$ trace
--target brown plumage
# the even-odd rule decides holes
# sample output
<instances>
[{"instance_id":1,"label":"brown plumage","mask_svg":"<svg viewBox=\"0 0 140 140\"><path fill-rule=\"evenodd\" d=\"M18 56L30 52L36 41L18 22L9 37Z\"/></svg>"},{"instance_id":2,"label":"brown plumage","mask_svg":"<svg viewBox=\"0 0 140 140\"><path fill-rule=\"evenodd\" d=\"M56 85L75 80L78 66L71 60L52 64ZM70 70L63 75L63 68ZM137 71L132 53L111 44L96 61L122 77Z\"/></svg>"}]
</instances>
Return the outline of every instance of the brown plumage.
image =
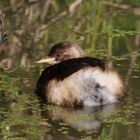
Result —
<instances>
[{"instance_id":1,"label":"brown plumage","mask_svg":"<svg viewBox=\"0 0 140 140\"><path fill-rule=\"evenodd\" d=\"M96 58L87 57L83 50L75 43L66 41L67 42L62 42L54 45L50 51L49 55L48 53L49 58L38 61L38 63L49 63L50 65L50 60L54 61L53 62L53 65L47 67L42 73L37 83L36 88L36 93L40 96L42 100L58 105L69 106L93 106L107 104L117 102L119 98L123 97L124 93L124 88L123 83L120 77L116 71L107 69L106 70L104 61Z\"/></svg>"}]
</instances>

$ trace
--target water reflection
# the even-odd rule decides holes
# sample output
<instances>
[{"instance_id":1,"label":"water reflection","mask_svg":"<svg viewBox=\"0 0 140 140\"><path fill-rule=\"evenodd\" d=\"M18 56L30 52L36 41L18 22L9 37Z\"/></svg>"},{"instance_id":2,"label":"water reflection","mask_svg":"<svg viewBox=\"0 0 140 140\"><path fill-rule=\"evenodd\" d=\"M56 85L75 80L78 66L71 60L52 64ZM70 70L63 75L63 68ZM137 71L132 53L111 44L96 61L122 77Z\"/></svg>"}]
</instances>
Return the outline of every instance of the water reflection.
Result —
<instances>
[{"instance_id":1,"label":"water reflection","mask_svg":"<svg viewBox=\"0 0 140 140\"><path fill-rule=\"evenodd\" d=\"M55 126L55 128L59 130L63 133L69 134L70 137L70 135L73 136L78 137L80 136L89 135L95 138L96 138L101 135L103 127L103 120L108 117L109 117L117 112L117 111L120 107L120 105L118 104L110 104L112 105L108 105L100 107L85 107L82 109L66 108L58 106L53 106L49 109L45 111L42 111L42 115L43 117L47 117L53 126ZM68 129L65 129L66 128Z\"/></svg>"}]
</instances>

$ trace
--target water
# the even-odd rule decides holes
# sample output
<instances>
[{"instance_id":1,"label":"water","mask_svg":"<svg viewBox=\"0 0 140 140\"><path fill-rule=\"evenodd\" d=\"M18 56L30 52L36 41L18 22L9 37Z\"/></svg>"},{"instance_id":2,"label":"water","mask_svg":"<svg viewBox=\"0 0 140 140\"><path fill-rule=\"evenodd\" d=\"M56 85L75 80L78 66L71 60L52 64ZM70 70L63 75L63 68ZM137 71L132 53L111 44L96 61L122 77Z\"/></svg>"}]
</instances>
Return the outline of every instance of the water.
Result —
<instances>
[{"instance_id":1,"label":"water","mask_svg":"<svg viewBox=\"0 0 140 140\"><path fill-rule=\"evenodd\" d=\"M34 94L35 84L39 76L38 70L38 66L27 67L21 67L14 70L1 73L1 84L3 85L1 88L0 108L1 130L1 137L4 139L37 139L42 139L63 140L61 139L70 140L78 140L76 139L84 140L99 139L103 140L107 139L116 140L123 140L125 139L130 140L134 139L135 140L139 139L140 135L140 113L139 109L140 105L140 98L139 93L140 89L139 84L140 80L139 75L140 66L138 63L134 68L130 80L128 87L127 96L124 101L119 103L100 107L86 107L82 109L77 109L41 104L37 98ZM129 68L127 67L124 68L124 63L129 64L130 60L124 60L120 61L115 61L115 63L122 72L122 73L126 73Z\"/></svg>"},{"instance_id":2,"label":"water","mask_svg":"<svg viewBox=\"0 0 140 140\"><path fill-rule=\"evenodd\" d=\"M7 140L93 140L140 140L140 80L140 55L139 51L140 41L140 32L139 2L133 0L126 3L121 1L115 3L122 5L125 4L131 5L131 9L125 10L120 6L116 7L103 1L99 2L95 0L93 1L84 1L76 14L72 15L68 15L61 19L51 25L50 23L51 19L55 19L57 15L67 9L69 3L67 0L63 3L54 1L55 2L50 5L49 14L44 18L42 10L44 10L45 0L40 1L42 2L25 1L15 2L17 1L0 1L1 6L6 15L5 20L5 30L8 34L8 42L0 47L0 139ZM118 103L100 107L86 107L82 109L76 109L51 105L41 104L39 100L34 93L36 83L42 71L45 67L44 65L38 66L35 61L46 55L51 45L55 43L66 39L75 41L79 43L89 56L94 56L108 59L112 58L111 66L119 70L126 83L127 95L123 101ZM44 32L40 32L40 28L44 27L45 22L50 26ZM138 8L136 13L134 8Z\"/></svg>"}]
</instances>

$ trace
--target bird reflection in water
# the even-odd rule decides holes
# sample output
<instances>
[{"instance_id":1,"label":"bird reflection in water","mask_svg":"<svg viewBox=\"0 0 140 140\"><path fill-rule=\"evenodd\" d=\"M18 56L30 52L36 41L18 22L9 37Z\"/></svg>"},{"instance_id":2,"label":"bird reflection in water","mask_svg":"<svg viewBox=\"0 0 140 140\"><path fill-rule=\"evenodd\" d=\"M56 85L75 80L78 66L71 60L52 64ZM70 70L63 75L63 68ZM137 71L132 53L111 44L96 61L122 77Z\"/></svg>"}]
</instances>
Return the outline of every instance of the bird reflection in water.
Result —
<instances>
[{"instance_id":1,"label":"bird reflection in water","mask_svg":"<svg viewBox=\"0 0 140 140\"><path fill-rule=\"evenodd\" d=\"M60 124L64 124L64 126L68 128L69 137L70 136L77 137L83 135L91 134L94 138L100 136L103 126L103 120L108 118L112 116L111 115L115 114L120 106L120 104L110 104L110 105L94 107L89 107L79 108L77 109L64 107L52 105L52 107L42 112L43 117L47 117L51 123L55 128L52 129L58 129L62 127ZM57 131L56 133L58 133Z\"/></svg>"}]
</instances>

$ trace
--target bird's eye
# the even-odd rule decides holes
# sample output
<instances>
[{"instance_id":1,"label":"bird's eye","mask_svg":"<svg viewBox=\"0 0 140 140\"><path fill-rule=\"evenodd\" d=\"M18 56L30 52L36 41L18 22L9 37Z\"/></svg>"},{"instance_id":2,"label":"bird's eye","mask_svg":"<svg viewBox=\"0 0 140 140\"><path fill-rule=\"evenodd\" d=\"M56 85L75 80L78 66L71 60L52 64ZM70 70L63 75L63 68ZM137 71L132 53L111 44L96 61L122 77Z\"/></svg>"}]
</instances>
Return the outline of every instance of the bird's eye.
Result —
<instances>
[{"instance_id":1,"label":"bird's eye","mask_svg":"<svg viewBox=\"0 0 140 140\"><path fill-rule=\"evenodd\" d=\"M60 57L61 55L60 51L59 53L56 54L56 57Z\"/></svg>"}]
</instances>

